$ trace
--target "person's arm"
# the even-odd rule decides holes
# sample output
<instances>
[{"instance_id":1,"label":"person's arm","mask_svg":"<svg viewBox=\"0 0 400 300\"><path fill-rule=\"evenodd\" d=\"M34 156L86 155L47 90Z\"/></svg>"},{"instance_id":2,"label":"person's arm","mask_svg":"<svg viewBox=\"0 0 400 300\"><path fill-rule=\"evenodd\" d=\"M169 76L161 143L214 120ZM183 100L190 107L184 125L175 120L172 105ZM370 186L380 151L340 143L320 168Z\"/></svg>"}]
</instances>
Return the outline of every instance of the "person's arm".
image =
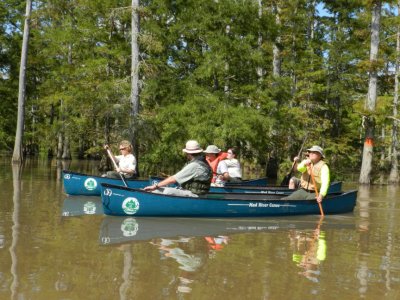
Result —
<instances>
[{"instance_id":1,"label":"person's arm","mask_svg":"<svg viewBox=\"0 0 400 300\"><path fill-rule=\"evenodd\" d=\"M297 155L295 158L294 156L293 163L293 170L294 172L298 171L298 168L297 167L300 161L300 159Z\"/></svg>"},{"instance_id":2,"label":"person's arm","mask_svg":"<svg viewBox=\"0 0 400 300\"><path fill-rule=\"evenodd\" d=\"M152 191L161 187L167 186L171 184L173 184L177 182L173 175L169 177L156 184L149 186L145 187L144 190L148 191Z\"/></svg>"},{"instance_id":3,"label":"person's arm","mask_svg":"<svg viewBox=\"0 0 400 300\"><path fill-rule=\"evenodd\" d=\"M114 155L111 150L111 149L108 144L105 144L104 147L105 150L109 153L111 157L109 158L112 160L117 164L117 168L116 171L119 172L121 172L117 169L119 169L118 166L118 161L116 156L114 156ZM113 164L114 166L114 163Z\"/></svg>"},{"instance_id":4,"label":"person's arm","mask_svg":"<svg viewBox=\"0 0 400 300\"><path fill-rule=\"evenodd\" d=\"M304 160L298 164L297 165L297 170L302 173L304 173L307 169L307 165L308 167L311 163L311 160L310 159L306 159Z\"/></svg>"},{"instance_id":5,"label":"person's arm","mask_svg":"<svg viewBox=\"0 0 400 300\"><path fill-rule=\"evenodd\" d=\"M218 173L217 176L218 176L224 181L228 181L230 178L227 165L225 161L224 159L224 161L220 161L218 165L217 172Z\"/></svg>"},{"instance_id":6,"label":"person's arm","mask_svg":"<svg viewBox=\"0 0 400 300\"><path fill-rule=\"evenodd\" d=\"M321 187L319 193L319 197L321 201L327 195L330 183L330 176L329 167L326 165L324 165L321 169Z\"/></svg>"}]
</instances>

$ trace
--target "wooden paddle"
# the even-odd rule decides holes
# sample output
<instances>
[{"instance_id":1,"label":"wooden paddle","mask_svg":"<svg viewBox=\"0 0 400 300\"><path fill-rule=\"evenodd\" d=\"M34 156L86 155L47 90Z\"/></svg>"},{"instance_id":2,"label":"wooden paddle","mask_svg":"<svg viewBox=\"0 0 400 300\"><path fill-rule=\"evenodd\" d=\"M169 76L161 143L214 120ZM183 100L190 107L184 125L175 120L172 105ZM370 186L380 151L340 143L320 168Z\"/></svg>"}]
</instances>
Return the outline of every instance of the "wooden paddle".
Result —
<instances>
[{"instance_id":1,"label":"wooden paddle","mask_svg":"<svg viewBox=\"0 0 400 300\"><path fill-rule=\"evenodd\" d=\"M294 161L291 168L290 172L285 176L281 183L281 186L288 186L289 184L290 178L292 177L292 173L294 169L296 162ZM299 152L298 153L297 157L300 157L301 154L303 149L308 136L307 133L304 138Z\"/></svg>"},{"instance_id":2,"label":"wooden paddle","mask_svg":"<svg viewBox=\"0 0 400 300\"><path fill-rule=\"evenodd\" d=\"M312 170L312 166L310 166L310 173L312 181L314 186L316 197L320 196L319 195L318 189L315 181L314 175ZM323 217L324 215L323 209L321 203L317 201L317 202L319 206L321 216Z\"/></svg>"},{"instance_id":3,"label":"wooden paddle","mask_svg":"<svg viewBox=\"0 0 400 300\"><path fill-rule=\"evenodd\" d=\"M108 149L106 149L107 153L111 160L114 166L115 170L117 170L118 166L114 159L114 158L110 150ZM121 173L123 172L118 172L126 188L127 187L128 187L126 180L123 174Z\"/></svg>"}]
</instances>

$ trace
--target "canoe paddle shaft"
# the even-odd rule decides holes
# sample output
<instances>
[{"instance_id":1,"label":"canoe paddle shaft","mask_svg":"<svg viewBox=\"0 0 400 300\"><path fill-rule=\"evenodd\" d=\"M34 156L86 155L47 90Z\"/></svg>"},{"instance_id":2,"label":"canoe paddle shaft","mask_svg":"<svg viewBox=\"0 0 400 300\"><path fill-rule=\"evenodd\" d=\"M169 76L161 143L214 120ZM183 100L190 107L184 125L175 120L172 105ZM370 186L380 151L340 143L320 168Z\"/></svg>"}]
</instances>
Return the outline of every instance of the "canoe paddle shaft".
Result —
<instances>
[{"instance_id":1,"label":"canoe paddle shaft","mask_svg":"<svg viewBox=\"0 0 400 300\"><path fill-rule=\"evenodd\" d=\"M113 164L116 171L117 171L118 166L110 150L107 148L106 150L108 155L110 158ZM125 187L129 187L128 186L125 179L124 174L123 176L122 172L118 172L125 186Z\"/></svg>"},{"instance_id":2,"label":"canoe paddle shaft","mask_svg":"<svg viewBox=\"0 0 400 300\"><path fill-rule=\"evenodd\" d=\"M318 188L315 181L314 175L312 169L313 166L310 166L310 173L312 181L314 186L315 192L316 197L318 198L319 195ZM321 216L323 217L324 215L324 213L321 202L318 202L317 200L319 207Z\"/></svg>"}]
</instances>

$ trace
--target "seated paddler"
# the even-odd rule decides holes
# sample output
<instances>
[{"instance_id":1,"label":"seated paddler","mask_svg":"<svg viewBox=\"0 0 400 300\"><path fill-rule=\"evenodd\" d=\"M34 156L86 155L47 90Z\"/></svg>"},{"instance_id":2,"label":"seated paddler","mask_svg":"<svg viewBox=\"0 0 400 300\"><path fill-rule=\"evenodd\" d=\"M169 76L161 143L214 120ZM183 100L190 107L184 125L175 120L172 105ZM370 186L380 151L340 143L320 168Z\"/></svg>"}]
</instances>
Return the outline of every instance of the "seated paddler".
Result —
<instances>
[{"instance_id":1,"label":"seated paddler","mask_svg":"<svg viewBox=\"0 0 400 300\"><path fill-rule=\"evenodd\" d=\"M322 202L323 198L327 195L330 183L330 173L329 168L324 159L324 154L323 149L319 146L315 145L308 149L307 149L309 157L297 164L297 170L302 173L300 181L300 188L288 196L282 199L289 200L299 200L303 199L308 200L316 199L318 202ZM315 182L315 186L313 182L312 177L313 175ZM318 198L315 192L317 188L318 194Z\"/></svg>"},{"instance_id":2,"label":"seated paddler","mask_svg":"<svg viewBox=\"0 0 400 300\"><path fill-rule=\"evenodd\" d=\"M144 190L169 195L197 197L209 192L212 176L212 172L211 168L205 159L203 154L203 150L197 141L193 140L189 140L183 150L186 155L188 162L179 172L171 176L170 176L158 183L144 188ZM173 184L177 182L180 186L179 188L167 187L169 185Z\"/></svg>"}]
</instances>

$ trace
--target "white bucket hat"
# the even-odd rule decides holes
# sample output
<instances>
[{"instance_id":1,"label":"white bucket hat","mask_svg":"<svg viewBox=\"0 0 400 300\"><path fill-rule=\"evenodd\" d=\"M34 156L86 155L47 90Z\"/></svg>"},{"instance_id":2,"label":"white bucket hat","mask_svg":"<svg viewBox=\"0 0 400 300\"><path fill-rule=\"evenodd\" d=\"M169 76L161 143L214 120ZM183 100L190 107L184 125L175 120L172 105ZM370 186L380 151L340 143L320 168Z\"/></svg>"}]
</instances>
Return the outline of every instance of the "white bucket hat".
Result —
<instances>
[{"instance_id":1,"label":"white bucket hat","mask_svg":"<svg viewBox=\"0 0 400 300\"><path fill-rule=\"evenodd\" d=\"M204 149L204 153L208 153L217 154L221 152L221 148L220 150L217 146L213 145L209 145L209 147L208 145L205 151Z\"/></svg>"},{"instance_id":2,"label":"white bucket hat","mask_svg":"<svg viewBox=\"0 0 400 300\"><path fill-rule=\"evenodd\" d=\"M321 154L322 158L324 158L324 154L323 149L319 146L315 145L310 148L306 150L309 152L317 152Z\"/></svg>"},{"instance_id":3,"label":"white bucket hat","mask_svg":"<svg viewBox=\"0 0 400 300\"><path fill-rule=\"evenodd\" d=\"M186 144L185 149L183 149L183 152L191 154L198 153L204 152L203 151L203 150L200 146L198 142L195 140L188 140Z\"/></svg>"}]
</instances>

